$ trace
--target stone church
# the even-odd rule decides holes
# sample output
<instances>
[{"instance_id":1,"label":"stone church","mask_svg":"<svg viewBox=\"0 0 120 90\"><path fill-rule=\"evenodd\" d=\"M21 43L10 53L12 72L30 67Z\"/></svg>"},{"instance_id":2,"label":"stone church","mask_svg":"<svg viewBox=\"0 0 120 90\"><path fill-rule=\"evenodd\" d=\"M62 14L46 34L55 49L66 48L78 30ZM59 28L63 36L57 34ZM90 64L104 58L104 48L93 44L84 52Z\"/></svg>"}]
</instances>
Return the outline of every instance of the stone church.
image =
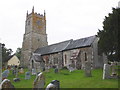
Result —
<instances>
[{"instance_id":1,"label":"stone church","mask_svg":"<svg viewBox=\"0 0 120 90\"><path fill-rule=\"evenodd\" d=\"M98 68L103 67L103 59L99 60L98 49L97 45L99 40L97 36L91 36L75 40L73 40L73 39L57 43L50 45L49 46L47 41L46 26L46 16L44 11L44 15L35 13L34 10L34 6L31 13L29 15L27 11L26 19L25 32L23 40L22 49L22 55L21 60L23 63L21 64L25 67L27 67L30 69L35 68L33 69L37 69L37 71L39 71L44 69L48 69L54 67L63 68L61 67L66 67L70 66L76 69L84 69L85 67L85 62L87 61L91 63L91 67L94 68Z\"/></svg>"}]
</instances>

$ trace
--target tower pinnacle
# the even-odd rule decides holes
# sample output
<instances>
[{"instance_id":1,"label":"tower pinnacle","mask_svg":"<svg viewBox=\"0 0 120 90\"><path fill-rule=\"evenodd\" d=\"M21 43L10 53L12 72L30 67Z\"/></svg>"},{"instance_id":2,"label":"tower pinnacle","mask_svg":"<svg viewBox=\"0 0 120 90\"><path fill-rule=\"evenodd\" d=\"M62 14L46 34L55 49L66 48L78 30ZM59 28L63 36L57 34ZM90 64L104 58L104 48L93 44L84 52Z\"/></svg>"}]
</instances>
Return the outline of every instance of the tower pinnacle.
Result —
<instances>
[{"instance_id":1,"label":"tower pinnacle","mask_svg":"<svg viewBox=\"0 0 120 90\"><path fill-rule=\"evenodd\" d=\"M28 15L28 9L27 11L26 18Z\"/></svg>"},{"instance_id":2,"label":"tower pinnacle","mask_svg":"<svg viewBox=\"0 0 120 90\"><path fill-rule=\"evenodd\" d=\"M46 14L44 9L44 19L46 19Z\"/></svg>"},{"instance_id":3,"label":"tower pinnacle","mask_svg":"<svg viewBox=\"0 0 120 90\"><path fill-rule=\"evenodd\" d=\"M32 12L33 14L34 12L34 7L33 5Z\"/></svg>"}]
</instances>

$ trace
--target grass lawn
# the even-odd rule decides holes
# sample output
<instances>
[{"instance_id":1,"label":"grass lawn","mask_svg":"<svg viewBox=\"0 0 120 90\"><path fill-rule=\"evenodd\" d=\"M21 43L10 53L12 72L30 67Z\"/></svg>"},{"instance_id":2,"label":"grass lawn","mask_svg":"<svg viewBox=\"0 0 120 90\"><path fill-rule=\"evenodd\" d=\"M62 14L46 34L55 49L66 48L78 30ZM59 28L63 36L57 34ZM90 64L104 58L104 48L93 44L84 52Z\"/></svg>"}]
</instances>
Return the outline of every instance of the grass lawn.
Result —
<instances>
[{"instance_id":1,"label":"grass lawn","mask_svg":"<svg viewBox=\"0 0 120 90\"><path fill-rule=\"evenodd\" d=\"M59 70L61 71L57 74L55 74L53 69L51 69L50 72L44 72L46 81L45 87L53 80L59 80L60 82L60 87L63 88L118 88L118 80L116 79L103 80L102 77L102 69L100 69L92 70L92 77L85 77L84 75L84 71L82 70L76 70L70 73L68 70ZM25 73L23 74L19 74L19 76L18 77L22 80L19 82L14 82L13 80L14 76L10 73L8 79L10 79L12 83L15 87L16 88L33 88L33 82L36 76L32 75L30 80L26 80L24 79L25 77Z\"/></svg>"}]
</instances>

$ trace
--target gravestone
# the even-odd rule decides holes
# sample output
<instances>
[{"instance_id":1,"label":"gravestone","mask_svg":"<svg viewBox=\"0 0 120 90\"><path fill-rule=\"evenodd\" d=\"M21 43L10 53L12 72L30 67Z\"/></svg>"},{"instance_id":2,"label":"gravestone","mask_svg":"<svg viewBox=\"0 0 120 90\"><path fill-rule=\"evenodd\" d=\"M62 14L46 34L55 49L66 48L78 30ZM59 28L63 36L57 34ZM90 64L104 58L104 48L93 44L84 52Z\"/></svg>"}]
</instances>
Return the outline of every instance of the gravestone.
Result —
<instances>
[{"instance_id":1,"label":"gravestone","mask_svg":"<svg viewBox=\"0 0 120 90\"><path fill-rule=\"evenodd\" d=\"M18 75L18 71L19 73L18 68L16 68L15 78L16 77L17 79Z\"/></svg>"},{"instance_id":2,"label":"gravestone","mask_svg":"<svg viewBox=\"0 0 120 90\"><path fill-rule=\"evenodd\" d=\"M2 73L2 79L6 79L8 77L9 71L8 69L6 70Z\"/></svg>"},{"instance_id":3,"label":"gravestone","mask_svg":"<svg viewBox=\"0 0 120 90\"><path fill-rule=\"evenodd\" d=\"M103 73L103 79L109 79L110 77L110 65L108 64L104 64Z\"/></svg>"},{"instance_id":4,"label":"gravestone","mask_svg":"<svg viewBox=\"0 0 120 90\"><path fill-rule=\"evenodd\" d=\"M12 74L15 75L16 71L15 72L14 68L12 68Z\"/></svg>"},{"instance_id":5,"label":"gravestone","mask_svg":"<svg viewBox=\"0 0 120 90\"><path fill-rule=\"evenodd\" d=\"M54 71L54 73L58 73L58 68L55 68Z\"/></svg>"},{"instance_id":6,"label":"gravestone","mask_svg":"<svg viewBox=\"0 0 120 90\"><path fill-rule=\"evenodd\" d=\"M1 89L0 90L2 89L2 90L6 89L4 90L10 90L8 89L15 90L14 84L13 86L10 81L11 80L5 79L1 82L0 87Z\"/></svg>"},{"instance_id":7,"label":"gravestone","mask_svg":"<svg viewBox=\"0 0 120 90\"><path fill-rule=\"evenodd\" d=\"M37 72L36 74L36 78L40 73L42 72Z\"/></svg>"},{"instance_id":8,"label":"gravestone","mask_svg":"<svg viewBox=\"0 0 120 90\"><path fill-rule=\"evenodd\" d=\"M70 65L68 65L67 68L69 71L70 72L74 71L75 69Z\"/></svg>"},{"instance_id":9,"label":"gravestone","mask_svg":"<svg viewBox=\"0 0 120 90\"><path fill-rule=\"evenodd\" d=\"M56 90L60 90L60 82L57 80L53 80L52 82L47 85L46 90L53 90L51 89Z\"/></svg>"},{"instance_id":10,"label":"gravestone","mask_svg":"<svg viewBox=\"0 0 120 90\"><path fill-rule=\"evenodd\" d=\"M86 61L85 64L85 76L89 77L93 76L91 74L91 62Z\"/></svg>"},{"instance_id":11,"label":"gravestone","mask_svg":"<svg viewBox=\"0 0 120 90\"><path fill-rule=\"evenodd\" d=\"M111 69L112 75L110 76L114 76L117 75L116 69L116 65L113 61L111 64Z\"/></svg>"},{"instance_id":12,"label":"gravestone","mask_svg":"<svg viewBox=\"0 0 120 90\"><path fill-rule=\"evenodd\" d=\"M18 76L18 67L17 66L13 66L12 70L12 74L15 75L16 79Z\"/></svg>"},{"instance_id":13,"label":"gravestone","mask_svg":"<svg viewBox=\"0 0 120 90\"><path fill-rule=\"evenodd\" d=\"M38 90L44 88L45 82L45 78L42 72L40 73L39 73L34 81L34 86L33 90L37 90L38 88Z\"/></svg>"},{"instance_id":14,"label":"gravestone","mask_svg":"<svg viewBox=\"0 0 120 90\"><path fill-rule=\"evenodd\" d=\"M32 75L36 75L36 69L32 69Z\"/></svg>"},{"instance_id":15,"label":"gravestone","mask_svg":"<svg viewBox=\"0 0 120 90\"><path fill-rule=\"evenodd\" d=\"M19 82L20 80L20 78L13 78L14 83L15 82Z\"/></svg>"},{"instance_id":16,"label":"gravestone","mask_svg":"<svg viewBox=\"0 0 120 90\"><path fill-rule=\"evenodd\" d=\"M26 72L25 75L25 79L30 79L31 75L30 77L30 72Z\"/></svg>"},{"instance_id":17,"label":"gravestone","mask_svg":"<svg viewBox=\"0 0 120 90\"><path fill-rule=\"evenodd\" d=\"M24 69L22 68L20 68L19 71L19 73L22 73L20 74L24 73Z\"/></svg>"}]
</instances>

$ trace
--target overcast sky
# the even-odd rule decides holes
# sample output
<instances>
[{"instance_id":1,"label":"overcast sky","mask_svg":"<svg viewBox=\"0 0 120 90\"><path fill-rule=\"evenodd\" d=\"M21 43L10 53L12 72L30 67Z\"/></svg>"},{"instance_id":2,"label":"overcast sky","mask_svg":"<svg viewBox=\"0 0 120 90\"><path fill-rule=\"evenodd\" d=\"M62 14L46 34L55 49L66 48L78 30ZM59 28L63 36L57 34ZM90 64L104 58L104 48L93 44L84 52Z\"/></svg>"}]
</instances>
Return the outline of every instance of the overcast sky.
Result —
<instances>
[{"instance_id":1,"label":"overcast sky","mask_svg":"<svg viewBox=\"0 0 120 90\"><path fill-rule=\"evenodd\" d=\"M77 39L90 36L97 34L98 30L98 29L102 29L103 24L102 23L104 19L105 16L112 12L112 7L115 7L115 9L118 5L118 1L120 0L2 0L0 3L0 42L5 43L5 44L7 48L11 48L14 52L18 47L22 47L23 35L25 32L25 28L26 12L31 13L32 9L33 5L34 6L35 12L43 14L45 9L46 13L47 26L46 26L48 37L48 44L51 44L67 40L72 39Z\"/></svg>"}]
</instances>

